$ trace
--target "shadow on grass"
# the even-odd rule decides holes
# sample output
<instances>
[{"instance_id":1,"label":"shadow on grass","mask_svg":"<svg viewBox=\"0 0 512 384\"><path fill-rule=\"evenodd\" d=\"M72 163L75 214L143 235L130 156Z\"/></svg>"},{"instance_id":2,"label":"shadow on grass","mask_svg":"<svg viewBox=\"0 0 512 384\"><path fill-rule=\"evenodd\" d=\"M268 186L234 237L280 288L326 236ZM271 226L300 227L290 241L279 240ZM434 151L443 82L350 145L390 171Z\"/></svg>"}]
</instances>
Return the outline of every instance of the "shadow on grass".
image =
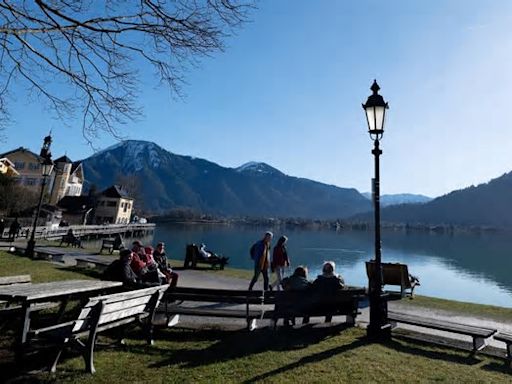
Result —
<instances>
[{"instance_id":1,"label":"shadow on grass","mask_svg":"<svg viewBox=\"0 0 512 384\"><path fill-rule=\"evenodd\" d=\"M347 327L343 324L333 326L317 328L306 326L296 329L283 329L278 332L265 328L249 332L245 330L234 331L214 330L205 330L164 332L159 338L169 337L174 341L203 341L207 340L214 343L207 348L193 349L187 348L165 352L166 357L150 367L163 367L175 364L179 364L186 368L192 368L231 360L268 351L287 351L305 348L312 344L316 344L325 339L337 335Z\"/></svg>"},{"instance_id":2,"label":"shadow on grass","mask_svg":"<svg viewBox=\"0 0 512 384\"><path fill-rule=\"evenodd\" d=\"M456 349L449 346L437 344L430 342L409 339L405 337L397 337L397 338L386 342L383 345L389 348L404 353L424 357L429 359L452 362L453 363L465 365L474 365L482 362L482 360L467 351L467 355L460 355L460 349ZM434 350L428 349L434 346L443 350ZM401 340L407 342L407 345L400 341Z\"/></svg>"},{"instance_id":3,"label":"shadow on grass","mask_svg":"<svg viewBox=\"0 0 512 384\"><path fill-rule=\"evenodd\" d=\"M482 370L483 369L487 371L496 372L512 375L512 368L506 361L502 363L496 362L491 362L487 364L482 366Z\"/></svg>"}]
</instances>

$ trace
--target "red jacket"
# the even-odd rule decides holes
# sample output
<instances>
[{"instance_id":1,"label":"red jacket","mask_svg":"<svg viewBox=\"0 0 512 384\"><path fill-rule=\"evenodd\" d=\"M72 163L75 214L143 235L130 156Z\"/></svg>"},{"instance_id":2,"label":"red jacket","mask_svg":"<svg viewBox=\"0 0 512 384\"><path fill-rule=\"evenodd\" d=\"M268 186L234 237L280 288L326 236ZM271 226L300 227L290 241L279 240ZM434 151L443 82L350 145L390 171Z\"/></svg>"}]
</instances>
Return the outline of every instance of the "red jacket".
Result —
<instances>
[{"instance_id":1,"label":"red jacket","mask_svg":"<svg viewBox=\"0 0 512 384\"><path fill-rule=\"evenodd\" d=\"M280 267L289 266L289 259L287 253L286 247L284 246L275 246L273 250L272 265L275 267Z\"/></svg>"}]
</instances>

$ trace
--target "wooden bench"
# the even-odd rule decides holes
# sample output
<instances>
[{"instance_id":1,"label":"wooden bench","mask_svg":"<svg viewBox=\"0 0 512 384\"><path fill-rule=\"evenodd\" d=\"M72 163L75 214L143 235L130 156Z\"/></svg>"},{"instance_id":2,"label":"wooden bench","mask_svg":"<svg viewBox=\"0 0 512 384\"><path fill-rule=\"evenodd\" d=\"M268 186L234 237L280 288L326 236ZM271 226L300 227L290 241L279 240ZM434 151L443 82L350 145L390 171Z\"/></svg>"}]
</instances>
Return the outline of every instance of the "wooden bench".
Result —
<instances>
[{"instance_id":1,"label":"wooden bench","mask_svg":"<svg viewBox=\"0 0 512 384\"><path fill-rule=\"evenodd\" d=\"M0 277L0 287L3 287L15 284L31 284L31 275L15 275L13 276L6 276ZM0 300L0 317L13 313L20 310L22 308L19 306L10 306L8 301Z\"/></svg>"},{"instance_id":2,"label":"wooden bench","mask_svg":"<svg viewBox=\"0 0 512 384\"><path fill-rule=\"evenodd\" d=\"M196 244L188 244L186 247L186 253L184 263L184 268L196 268L199 263L211 265L213 268L217 267L222 270L228 262L228 258L220 256L213 255L208 258L203 257L200 253L199 248Z\"/></svg>"},{"instance_id":3,"label":"wooden bench","mask_svg":"<svg viewBox=\"0 0 512 384\"><path fill-rule=\"evenodd\" d=\"M69 345L79 349L85 361L86 370L90 373L95 373L93 354L98 333L135 322L139 323L145 330L147 342L152 344L154 318L156 309L168 285L154 287L137 290L90 298L87 303L82 309L76 320L30 331L28 335L33 340L50 340L57 343L58 349L54 360L50 368L51 372L55 372L59 358L65 347Z\"/></svg>"},{"instance_id":4,"label":"wooden bench","mask_svg":"<svg viewBox=\"0 0 512 384\"><path fill-rule=\"evenodd\" d=\"M109 238L108 239L104 239L102 240L102 244L99 252L100 254L104 251L102 250L107 250L111 255L115 249L114 248L114 240L116 239ZM117 250L119 250L118 248Z\"/></svg>"},{"instance_id":5,"label":"wooden bench","mask_svg":"<svg viewBox=\"0 0 512 384\"><path fill-rule=\"evenodd\" d=\"M416 286L421 285L417 279L411 279L410 275L408 271L408 267L406 264L394 263L382 263L383 285L395 285L400 286L400 297L404 297L407 295L414 298L414 290ZM366 269L368 278L371 279L373 276L375 268L375 262L366 262Z\"/></svg>"},{"instance_id":6,"label":"wooden bench","mask_svg":"<svg viewBox=\"0 0 512 384\"><path fill-rule=\"evenodd\" d=\"M350 288L337 291L333 294L328 296L316 292L312 290L304 291L286 291L274 292L275 298L275 306L274 310L266 313L264 317L272 319L275 329L279 319L290 320L294 323L294 318L301 317L308 322L310 317L326 317L326 322L330 322L333 316L346 316L346 323L350 326L354 326L357 315L360 314L359 310L359 302L366 297L366 288Z\"/></svg>"},{"instance_id":7,"label":"wooden bench","mask_svg":"<svg viewBox=\"0 0 512 384\"><path fill-rule=\"evenodd\" d=\"M234 290L220 289L176 287L171 291L167 292L165 298L165 302L158 310L166 313L168 326L176 325L179 321L179 315L193 316L210 317L238 318L245 319L247 323L247 330L254 330L256 327L256 319L262 316L261 304L265 301L261 291ZM225 306L212 307L211 303L220 304L238 304L245 306L240 309L225 308ZM203 306L183 306L182 302L191 303L210 303L207 307ZM259 305L260 309L256 310L250 308L251 305ZM180 302L180 305L170 304L166 302Z\"/></svg>"},{"instance_id":8,"label":"wooden bench","mask_svg":"<svg viewBox=\"0 0 512 384\"><path fill-rule=\"evenodd\" d=\"M94 268L100 271L100 272L105 270L115 259L107 260L97 258L93 256L90 256L86 257L77 257L75 258L76 262L76 266L80 268ZM104 257L109 257L107 256L101 256Z\"/></svg>"},{"instance_id":9,"label":"wooden bench","mask_svg":"<svg viewBox=\"0 0 512 384\"><path fill-rule=\"evenodd\" d=\"M82 246L80 238L76 236L72 233L65 233L67 234L63 235L59 246L62 246L64 242L67 245L65 246L70 246L79 248Z\"/></svg>"},{"instance_id":10,"label":"wooden bench","mask_svg":"<svg viewBox=\"0 0 512 384\"><path fill-rule=\"evenodd\" d=\"M506 333L500 331L500 332L494 335L493 337L494 339L505 343L506 344L507 360L509 366L512 366L512 334Z\"/></svg>"},{"instance_id":11,"label":"wooden bench","mask_svg":"<svg viewBox=\"0 0 512 384\"><path fill-rule=\"evenodd\" d=\"M461 324L447 321L411 315L403 313L392 312L388 312L388 319L393 329L397 326L397 323L402 323L427 328L453 333L471 336L473 341L472 353L474 354L487 346L489 339L498 331L495 329L487 328Z\"/></svg>"}]
</instances>

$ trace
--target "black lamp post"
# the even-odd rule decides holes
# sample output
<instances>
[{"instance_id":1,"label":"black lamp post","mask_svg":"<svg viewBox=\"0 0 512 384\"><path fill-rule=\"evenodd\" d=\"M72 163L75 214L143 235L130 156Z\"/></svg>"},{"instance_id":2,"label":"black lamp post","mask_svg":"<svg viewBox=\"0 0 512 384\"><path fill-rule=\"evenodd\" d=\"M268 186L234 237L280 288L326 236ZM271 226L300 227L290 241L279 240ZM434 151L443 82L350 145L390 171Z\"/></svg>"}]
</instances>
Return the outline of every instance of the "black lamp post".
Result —
<instances>
[{"instance_id":1,"label":"black lamp post","mask_svg":"<svg viewBox=\"0 0 512 384\"><path fill-rule=\"evenodd\" d=\"M388 104L378 92L380 88L375 79L371 88L373 94L368 97L366 104L363 104L367 120L369 134L374 143L374 149L372 150L375 160L375 174L372 187L373 191L375 235L375 259L373 263L373 273L370 274L369 288L370 310L370 322L367 329L367 334L370 339L382 339L389 336L390 328L387 321L387 299L383 297L382 284L381 244L380 227L380 180L379 157L382 153L379 147L379 140L383 137L384 129L385 115L388 108Z\"/></svg>"},{"instance_id":2,"label":"black lamp post","mask_svg":"<svg viewBox=\"0 0 512 384\"><path fill-rule=\"evenodd\" d=\"M43 181L42 181L39 199L37 210L34 218L32 231L31 232L31 236L27 244L25 252L25 256L33 258L34 254L35 242L35 234L37 223L41 208L43 199L44 191L46 185L47 177L51 175L54 165L49 152L49 144L44 152L45 146L44 145L41 153L45 155L41 164L42 169ZM46 138L45 143L46 145Z\"/></svg>"}]
</instances>

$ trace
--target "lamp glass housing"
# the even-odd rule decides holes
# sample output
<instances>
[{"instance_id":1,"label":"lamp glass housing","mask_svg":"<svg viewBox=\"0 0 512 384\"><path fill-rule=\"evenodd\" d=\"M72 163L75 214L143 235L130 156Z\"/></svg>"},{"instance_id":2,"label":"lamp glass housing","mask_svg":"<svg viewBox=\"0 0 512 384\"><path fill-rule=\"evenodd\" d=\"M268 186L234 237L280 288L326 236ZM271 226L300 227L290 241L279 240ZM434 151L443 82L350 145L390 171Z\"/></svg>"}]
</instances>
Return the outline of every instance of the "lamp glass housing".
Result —
<instances>
[{"instance_id":1,"label":"lamp glass housing","mask_svg":"<svg viewBox=\"0 0 512 384\"><path fill-rule=\"evenodd\" d=\"M52 161L50 160L44 160L42 164L42 175L46 177L50 175L52 173L54 165Z\"/></svg>"}]
</instances>

